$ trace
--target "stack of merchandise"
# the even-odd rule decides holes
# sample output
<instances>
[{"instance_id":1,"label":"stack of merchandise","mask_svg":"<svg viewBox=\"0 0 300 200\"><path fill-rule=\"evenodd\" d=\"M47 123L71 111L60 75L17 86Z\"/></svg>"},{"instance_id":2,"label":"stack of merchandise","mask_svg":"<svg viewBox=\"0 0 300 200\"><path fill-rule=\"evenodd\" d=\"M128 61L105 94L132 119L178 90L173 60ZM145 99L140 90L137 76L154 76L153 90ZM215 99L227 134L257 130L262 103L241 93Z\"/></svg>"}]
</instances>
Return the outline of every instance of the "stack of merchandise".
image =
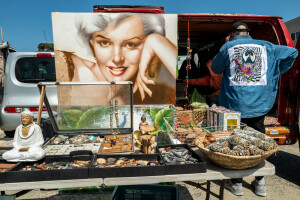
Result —
<instances>
[{"instance_id":1,"label":"stack of merchandise","mask_svg":"<svg viewBox=\"0 0 300 200\"><path fill-rule=\"evenodd\" d=\"M217 106L219 107L211 107L207 109L207 122L208 127L212 129L212 131L227 131L232 130L236 128L240 128L241 118L241 113L231 110L221 106Z\"/></svg>"}]
</instances>

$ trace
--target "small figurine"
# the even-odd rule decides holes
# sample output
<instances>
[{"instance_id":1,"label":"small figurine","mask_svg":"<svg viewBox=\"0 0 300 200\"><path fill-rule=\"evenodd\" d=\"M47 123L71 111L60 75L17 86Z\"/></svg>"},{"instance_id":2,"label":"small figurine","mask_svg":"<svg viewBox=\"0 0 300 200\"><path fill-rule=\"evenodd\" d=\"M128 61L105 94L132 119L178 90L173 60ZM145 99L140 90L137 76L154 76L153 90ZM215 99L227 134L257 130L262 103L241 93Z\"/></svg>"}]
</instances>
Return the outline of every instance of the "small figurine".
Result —
<instances>
[{"instance_id":1,"label":"small figurine","mask_svg":"<svg viewBox=\"0 0 300 200\"><path fill-rule=\"evenodd\" d=\"M143 114L141 117L141 122L139 124L139 130L143 133L141 134L144 134L144 132L142 132L141 127L142 126L148 125L148 122L146 122L146 116Z\"/></svg>"},{"instance_id":2,"label":"small figurine","mask_svg":"<svg viewBox=\"0 0 300 200\"><path fill-rule=\"evenodd\" d=\"M142 128L141 127L149 124L148 123L147 121L146 123L146 116L143 114L141 117L141 122L139 124L139 130L135 131L134 130L134 135L135 143L137 147L137 148L141 148L142 146L142 138L141 136L146 133L142 130Z\"/></svg>"},{"instance_id":3,"label":"small figurine","mask_svg":"<svg viewBox=\"0 0 300 200\"><path fill-rule=\"evenodd\" d=\"M34 116L32 112L31 112L27 109L25 109L21 114L21 121L22 123L16 128L14 137L13 142L13 149L4 153L2 156L5 160L12 162L25 161L36 161L42 159L45 155L45 151L40 147L43 145L44 141L43 135L40 126L34 123L33 120Z\"/></svg>"},{"instance_id":4,"label":"small figurine","mask_svg":"<svg viewBox=\"0 0 300 200\"><path fill-rule=\"evenodd\" d=\"M152 125L144 125L140 127L143 134L141 137L142 139L142 148L144 153L149 154L151 153L152 149L152 144L155 142L154 137L153 138L150 134L150 132L155 130L155 127Z\"/></svg>"}]
</instances>

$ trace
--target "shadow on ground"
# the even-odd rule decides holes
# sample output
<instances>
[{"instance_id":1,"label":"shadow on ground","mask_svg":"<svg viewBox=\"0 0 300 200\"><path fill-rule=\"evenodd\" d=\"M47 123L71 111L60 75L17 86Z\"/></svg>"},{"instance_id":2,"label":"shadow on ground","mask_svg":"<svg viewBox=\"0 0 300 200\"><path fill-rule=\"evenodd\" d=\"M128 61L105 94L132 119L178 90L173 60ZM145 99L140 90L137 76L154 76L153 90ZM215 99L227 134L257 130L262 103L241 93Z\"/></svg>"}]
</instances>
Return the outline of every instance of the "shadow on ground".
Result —
<instances>
[{"instance_id":1,"label":"shadow on ground","mask_svg":"<svg viewBox=\"0 0 300 200\"><path fill-rule=\"evenodd\" d=\"M179 195L179 199L189 200L193 200L194 199L187 188L185 186L178 184L176 184L177 190L178 188Z\"/></svg>"},{"instance_id":2,"label":"shadow on ground","mask_svg":"<svg viewBox=\"0 0 300 200\"><path fill-rule=\"evenodd\" d=\"M300 157L296 155L291 154L283 151L278 151L277 153L269 157L267 160L273 164L275 166L276 170L276 175L282 178L299 186L300 186L300 181L299 176L300 178L300 172L299 168L300 164Z\"/></svg>"}]
</instances>

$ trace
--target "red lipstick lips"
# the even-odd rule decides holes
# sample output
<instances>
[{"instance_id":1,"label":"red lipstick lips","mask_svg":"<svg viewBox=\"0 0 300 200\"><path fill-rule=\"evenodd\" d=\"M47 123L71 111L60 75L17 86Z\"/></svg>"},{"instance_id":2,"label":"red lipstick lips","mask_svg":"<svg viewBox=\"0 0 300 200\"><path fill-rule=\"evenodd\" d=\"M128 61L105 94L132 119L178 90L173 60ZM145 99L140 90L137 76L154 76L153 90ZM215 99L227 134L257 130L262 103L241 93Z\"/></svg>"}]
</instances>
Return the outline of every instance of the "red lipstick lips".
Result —
<instances>
[{"instance_id":1,"label":"red lipstick lips","mask_svg":"<svg viewBox=\"0 0 300 200\"><path fill-rule=\"evenodd\" d=\"M119 67L108 66L109 71L108 69L108 71L114 76L120 76L126 72L127 69L128 68L123 66Z\"/></svg>"}]
</instances>

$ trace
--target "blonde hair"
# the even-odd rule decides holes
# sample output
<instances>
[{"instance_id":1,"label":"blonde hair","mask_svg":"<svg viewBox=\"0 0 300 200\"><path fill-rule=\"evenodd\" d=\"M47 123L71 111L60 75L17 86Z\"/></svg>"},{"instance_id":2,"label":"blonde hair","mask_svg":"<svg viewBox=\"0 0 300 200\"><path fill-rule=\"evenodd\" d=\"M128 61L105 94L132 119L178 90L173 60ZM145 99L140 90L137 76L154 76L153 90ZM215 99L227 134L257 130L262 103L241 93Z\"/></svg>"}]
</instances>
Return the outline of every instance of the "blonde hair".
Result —
<instances>
[{"instance_id":1,"label":"blonde hair","mask_svg":"<svg viewBox=\"0 0 300 200\"><path fill-rule=\"evenodd\" d=\"M92 33L103 30L107 27L110 22L115 26L122 22L125 19L134 15L137 15L141 17L143 28L144 34L148 35L154 33L161 34L159 35L165 36L165 21L163 16L159 14L145 14L131 13L109 14L105 13L99 14L94 13L90 15L84 14L77 15L75 19L75 25L77 29L77 35L81 46L89 47L89 42L92 38Z\"/></svg>"}]
</instances>

